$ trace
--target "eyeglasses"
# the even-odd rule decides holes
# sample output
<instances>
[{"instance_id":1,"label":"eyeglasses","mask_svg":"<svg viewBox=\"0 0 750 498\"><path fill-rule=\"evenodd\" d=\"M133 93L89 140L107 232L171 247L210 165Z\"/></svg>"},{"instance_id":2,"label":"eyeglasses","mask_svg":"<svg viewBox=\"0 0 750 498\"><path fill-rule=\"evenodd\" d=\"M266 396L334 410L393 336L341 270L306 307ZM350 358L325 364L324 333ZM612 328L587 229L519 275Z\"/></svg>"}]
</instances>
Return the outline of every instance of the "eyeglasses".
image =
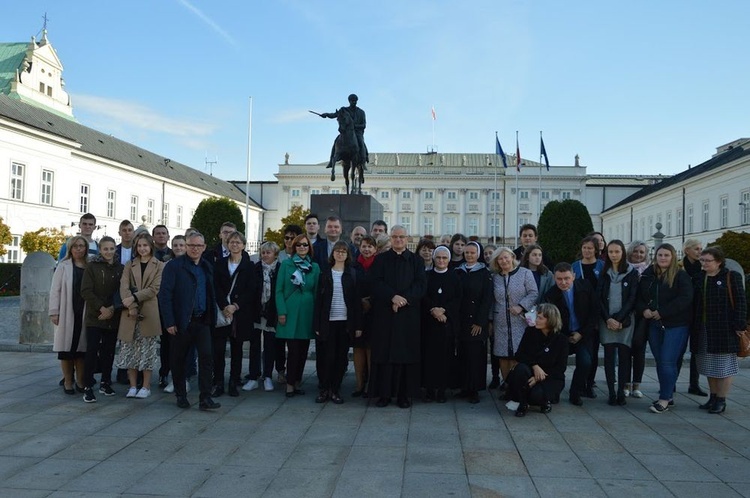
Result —
<instances>
[{"instance_id":1,"label":"eyeglasses","mask_svg":"<svg viewBox=\"0 0 750 498\"><path fill-rule=\"evenodd\" d=\"M286 236L285 235L284 240L293 240L297 237L295 236Z\"/></svg>"},{"instance_id":2,"label":"eyeglasses","mask_svg":"<svg viewBox=\"0 0 750 498\"><path fill-rule=\"evenodd\" d=\"M186 244L187 247L191 249L199 249L205 247L205 244Z\"/></svg>"},{"instance_id":3,"label":"eyeglasses","mask_svg":"<svg viewBox=\"0 0 750 498\"><path fill-rule=\"evenodd\" d=\"M303 242L304 243L299 243L295 244L295 247L302 247L306 248L309 247L309 243Z\"/></svg>"},{"instance_id":4,"label":"eyeglasses","mask_svg":"<svg viewBox=\"0 0 750 498\"><path fill-rule=\"evenodd\" d=\"M698 260L702 263L707 263L714 262L717 260L713 259L701 258Z\"/></svg>"},{"instance_id":5,"label":"eyeglasses","mask_svg":"<svg viewBox=\"0 0 750 498\"><path fill-rule=\"evenodd\" d=\"M334 253L336 254L340 254L347 255L349 251L341 249L343 250L335 250Z\"/></svg>"}]
</instances>

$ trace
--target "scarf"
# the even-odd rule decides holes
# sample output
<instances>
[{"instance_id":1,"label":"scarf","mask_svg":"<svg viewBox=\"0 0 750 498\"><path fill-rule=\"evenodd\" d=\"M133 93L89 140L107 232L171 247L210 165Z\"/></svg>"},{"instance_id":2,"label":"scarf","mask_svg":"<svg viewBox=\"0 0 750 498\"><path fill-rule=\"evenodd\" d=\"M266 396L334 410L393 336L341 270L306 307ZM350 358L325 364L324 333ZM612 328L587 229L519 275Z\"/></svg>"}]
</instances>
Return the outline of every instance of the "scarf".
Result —
<instances>
[{"instance_id":1,"label":"scarf","mask_svg":"<svg viewBox=\"0 0 750 498\"><path fill-rule=\"evenodd\" d=\"M270 299L271 289L271 281L275 267L277 261L273 261L275 262L271 264L267 264L262 261L263 283L261 302L262 306L265 306Z\"/></svg>"},{"instance_id":2,"label":"scarf","mask_svg":"<svg viewBox=\"0 0 750 498\"><path fill-rule=\"evenodd\" d=\"M467 262L462 263L457 269L457 270L461 270L466 272L467 273L478 271L485 268L487 266L483 263L478 261L478 262L473 265L470 267L465 263Z\"/></svg>"},{"instance_id":3,"label":"scarf","mask_svg":"<svg viewBox=\"0 0 750 498\"><path fill-rule=\"evenodd\" d=\"M312 267L311 261L309 255L302 259L297 253L292 257L292 261L296 268L295 272L291 275L291 282L301 290L305 285L305 281L304 276L311 271Z\"/></svg>"},{"instance_id":4,"label":"scarf","mask_svg":"<svg viewBox=\"0 0 750 498\"><path fill-rule=\"evenodd\" d=\"M373 256L368 259L364 258L364 257L361 253L357 258L357 262L362 266L365 272L369 271L369 269L373 263L375 259L375 256Z\"/></svg>"}]
</instances>

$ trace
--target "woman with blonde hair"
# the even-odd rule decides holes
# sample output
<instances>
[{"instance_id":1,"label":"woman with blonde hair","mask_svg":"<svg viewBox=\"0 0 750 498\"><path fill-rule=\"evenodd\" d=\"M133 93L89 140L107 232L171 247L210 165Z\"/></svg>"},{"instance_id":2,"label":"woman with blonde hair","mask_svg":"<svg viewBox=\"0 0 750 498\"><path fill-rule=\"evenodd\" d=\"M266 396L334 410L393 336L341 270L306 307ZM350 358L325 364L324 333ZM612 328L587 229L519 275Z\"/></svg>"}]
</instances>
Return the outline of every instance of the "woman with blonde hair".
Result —
<instances>
[{"instance_id":1,"label":"woman with blonde hair","mask_svg":"<svg viewBox=\"0 0 750 498\"><path fill-rule=\"evenodd\" d=\"M74 236L69 239L66 245L68 249L64 258L57 266L51 285L48 308L50 319L55 327L53 350L58 352L58 358L61 362L64 392L70 395L84 392L84 361L87 342L84 328L85 302L81 294L81 286L87 262L88 242L83 236ZM76 378L74 387L74 373Z\"/></svg>"},{"instance_id":2,"label":"woman with blonde hair","mask_svg":"<svg viewBox=\"0 0 750 498\"><path fill-rule=\"evenodd\" d=\"M503 380L507 378L508 374L515 364L515 355L527 325L524 314L534 307L538 296L538 290L531 270L519 266L512 249L505 247L501 247L495 251L490 262L490 268L492 272L494 301L494 307L492 315L493 324L490 328L494 334L494 354L500 358L500 369Z\"/></svg>"},{"instance_id":3,"label":"woman with blonde hair","mask_svg":"<svg viewBox=\"0 0 750 498\"><path fill-rule=\"evenodd\" d=\"M150 235L143 233L134 240L135 258L125 264L120 284L120 293L123 305L118 334L118 338L122 341L117 367L127 369L129 389L125 397L144 399L151 395L150 384L152 372L157 362L157 341L161 331L161 323L157 298L160 287L164 264L154 257L154 242ZM139 390L137 384L138 371L143 373L143 385Z\"/></svg>"},{"instance_id":4,"label":"woman with blonde hair","mask_svg":"<svg viewBox=\"0 0 750 498\"><path fill-rule=\"evenodd\" d=\"M673 403L673 396L677 373L678 359L688 339L689 326L692 318L691 308L693 301L693 287L689 275L678 267L677 255L673 245L663 244L657 248L653 264L645 270L639 283L636 312L649 321L649 344L655 359L660 388L659 398L649 409L656 414L666 412Z\"/></svg>"},{"instance_id":5,"label":"woman with blonde hair","mask_svg":"<svg viewBox=\"0 0 750 498\"><path fill-rule=\"evenodd\" d=\"M559 333L562 329L562 318L558 309L554 304L545 303L538 306L535 325L526 329L515 357L517 364L511 372L509 380L509 397L520 404L514 414L518 417L525 417L529 404L540 406L541 413L550 413L552 402L557 402L565 385L565 371L567 367L568 341L565 335Z\"/></svg>"}]
</instances>

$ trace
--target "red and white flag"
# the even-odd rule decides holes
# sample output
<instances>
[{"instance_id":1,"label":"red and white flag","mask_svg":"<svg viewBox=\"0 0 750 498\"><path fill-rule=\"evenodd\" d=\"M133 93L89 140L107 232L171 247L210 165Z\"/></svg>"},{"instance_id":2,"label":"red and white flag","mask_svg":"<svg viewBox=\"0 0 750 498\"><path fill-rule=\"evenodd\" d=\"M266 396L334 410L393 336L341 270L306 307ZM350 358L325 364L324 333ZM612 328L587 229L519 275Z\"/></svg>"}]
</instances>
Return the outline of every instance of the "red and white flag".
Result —
<instances>
[{"instance_id":1,"label":"red and white flag","mask_svg":"<svg viewBox=\"0 0 750 498\"><path fill-rule=\"evenodd\" d=\"M431 113L433 121L436 120L436 112L433 105L433 107L431 109Z\"/></svg>"}]
</instances>

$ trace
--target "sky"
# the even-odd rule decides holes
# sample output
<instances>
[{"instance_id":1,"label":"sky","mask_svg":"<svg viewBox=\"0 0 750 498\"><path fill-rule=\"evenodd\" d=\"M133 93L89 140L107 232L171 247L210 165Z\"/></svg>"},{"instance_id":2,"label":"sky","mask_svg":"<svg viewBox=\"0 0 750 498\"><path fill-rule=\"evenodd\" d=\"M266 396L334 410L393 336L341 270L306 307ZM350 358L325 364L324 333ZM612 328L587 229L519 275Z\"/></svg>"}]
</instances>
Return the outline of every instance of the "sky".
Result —
<instances>
[{"instance_id":1,"label":"sky","mask_svg":"<svg viewBox=\"0 0 750 498\"><path fill-rule=\"evenodd\" d=\"M709 159L717 146L749 135L747 97L750 2L682 0L616 2L536 0L431 0L342 2L314 0L237 1L161 0L98 1L91 0L33 0L5 4L0 22L0 42L21 42L40 35L46 12L49 40L63 63L66 89L72 96L74 114L81 123L223 179L245 180L248 172L248 135L251 139L250 180L272 180L287 152L291 163L313 164L327 161L337 127L335 120L323 120L307 111L330 112L347 104L347 95L356 93L367 116L366 140L370 152L420 153L432 148L442 153L494 153L495 131L505 151L514 153L517 130L522 157L538 161L540 131L552 165L571 166L577 153L590 174L674 174Z\"/></svg>"}]
</instances>

